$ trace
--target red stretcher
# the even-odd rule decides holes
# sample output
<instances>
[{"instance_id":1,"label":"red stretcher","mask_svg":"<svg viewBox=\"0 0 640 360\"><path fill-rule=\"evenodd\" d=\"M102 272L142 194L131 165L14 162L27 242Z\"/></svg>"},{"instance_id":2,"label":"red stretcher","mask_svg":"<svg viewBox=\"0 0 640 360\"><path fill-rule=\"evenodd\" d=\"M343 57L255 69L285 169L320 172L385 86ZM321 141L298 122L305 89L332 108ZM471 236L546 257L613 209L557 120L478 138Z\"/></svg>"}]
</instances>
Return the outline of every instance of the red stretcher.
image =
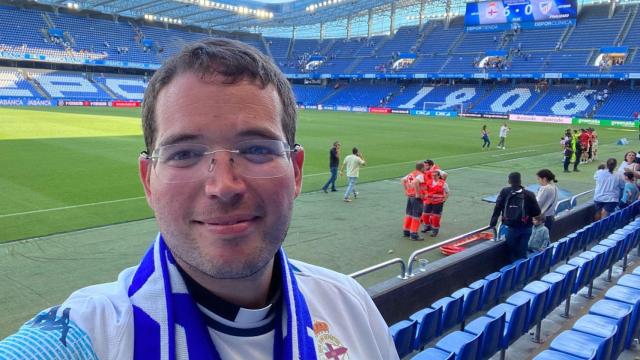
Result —
<instances>
[{"instance_id":1,"label":"red stretcher","mask_svg":"<svg viewBox=\"0 0 640 360\"><path fill-rule=\"evenodd\" d=\"M447 256L458 253L464 250L471 244L475 242L480 241L490 240L494 238L493 232L482 232L473 234L459 240L451 244L442 246L440 248L441 253Z\"/></svg>"}]
</instances>

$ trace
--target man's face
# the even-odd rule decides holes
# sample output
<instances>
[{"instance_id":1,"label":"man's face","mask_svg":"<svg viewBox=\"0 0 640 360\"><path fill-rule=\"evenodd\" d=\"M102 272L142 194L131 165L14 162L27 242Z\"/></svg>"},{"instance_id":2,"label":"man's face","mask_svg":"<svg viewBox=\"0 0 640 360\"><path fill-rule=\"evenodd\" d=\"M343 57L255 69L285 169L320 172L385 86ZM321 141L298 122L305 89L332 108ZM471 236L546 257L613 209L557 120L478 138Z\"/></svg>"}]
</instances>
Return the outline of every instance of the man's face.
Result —
<instances>
[{"instance_id":1,"label":"man's face","mask_svg":"<svg viewBox=\"0 0 640 360\"><path fill-rule=\"evenodd\" d=\"M289 225L294 200L301 190L301 171L303 157L292 154L292 159L284 174L274 178L248 178L239 174L231 162L229 152L219 152L215 155L215 168L202 180L169 184L159 179L150 160L140 160L140 173L149 205L154 210L158 224L171 251L182 265L187 264L203 273L218 279L233 279L249 277L270 265L274 255L284 239ZM205 82L194 74L186 73L178 76L161 91L157 99L156 112L157 125L155 147L175 143L192 143L208 145L212 149L235 149L238 142L248 140L286 140L281 125L281 104L275 88L271 86L261 89L248 80L226 86L218 80Z\"/></svg>"}]
</instances>

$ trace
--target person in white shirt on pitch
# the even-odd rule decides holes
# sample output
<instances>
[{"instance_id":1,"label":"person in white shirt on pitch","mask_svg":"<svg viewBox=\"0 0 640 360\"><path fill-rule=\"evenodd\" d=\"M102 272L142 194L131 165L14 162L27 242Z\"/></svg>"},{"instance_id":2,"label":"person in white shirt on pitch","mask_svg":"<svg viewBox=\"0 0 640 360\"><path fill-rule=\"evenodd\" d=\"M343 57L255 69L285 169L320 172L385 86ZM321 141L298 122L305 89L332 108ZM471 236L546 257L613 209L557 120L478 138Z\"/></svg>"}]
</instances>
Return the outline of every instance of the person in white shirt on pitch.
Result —
<instances>
[{"instance_id":1,"label":"person in white shirt on pitch","mask_svg":"<svg viewBox=\"0 0 640 360\"><path fill-rule=\"evenodd\" d=\"M497 146L498 149L505 149L505 141L508 133L511 129L508 127L506 123L502 123L504 124L500 127L499 134L499 136L500 140Z\"/></svg>"}]
</instances>

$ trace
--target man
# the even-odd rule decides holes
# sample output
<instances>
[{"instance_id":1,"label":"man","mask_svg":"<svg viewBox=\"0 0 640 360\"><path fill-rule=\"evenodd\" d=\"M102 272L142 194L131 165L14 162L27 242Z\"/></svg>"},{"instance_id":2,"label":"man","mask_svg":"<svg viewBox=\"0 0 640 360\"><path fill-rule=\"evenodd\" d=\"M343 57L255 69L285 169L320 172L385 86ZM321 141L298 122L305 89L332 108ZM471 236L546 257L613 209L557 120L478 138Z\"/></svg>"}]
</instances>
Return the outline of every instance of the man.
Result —
<instances>
[{"instance_id":1,"label":"man","mask_svg":"<svg viewBox=\"0 0 640 360\"><path fill-rule=\"evenodd\" d=\"M541 214L541 212L534 194L530 191L526 190L521 184L521 175L517 172L511 172L508 177L508 182L510 186L502 189L498 196L490 222L490 227L495 227L499 216L502 215L502 224L507 225L506 241L511 261L526 257L527 246L532 230L533 223L532 218Z\"/></svg>"},{"instance_id":2,"label":"man","mask_svg":"<svg viewBox=\"0 0 640 360\"><path fill-rule=\"evenodd\" d=\"M425 224L426 228L431 230L431 237L437 236L439 232L442 212L444 203L447 199L449 194L449 189L442 175L444 172L440 170L432 170L432 180L428 182L427 181L424 211L429 221L430 222Z\"/></svg>"},{"instance_id":3,"label":"man","mask_svg":"<svg viewBox=\"0 0 640 360\"><path fill-rule=\"evenodd\" d=\"M139 170L147 201L155 213L160 232L139 266L123 271L114 283L92 286L75 292L62 305L43 312L22 327L19 333L0 342L0 354L13 358L82 359L334 359L340 354L356 359L398 359L386 325L366 292L352 279L328 270L288 259L281 247L290 222L294 199L301 193L303 149L295 144L295 102L289 83L265 55L244 44L228 39L211 39L187 46L177 55L167 60L150 81L145 94L142 116L146 151L139 157Z\"/></svg>"},{"instance_id":4,"label":"man","mask_svg":"<svg viewBox=\"0 0 640 360\"><path fill-rule=\"evenodd\" d=\"M331 191L333 192L337 191L335 184L337 178L337 174L340 161L339 154L340 146L341 144L337 141L335 141L329 153L329 159L330 177L326 184L322 187L323 193L328 193L329 186L331 186Z\"/></svg>"},{"instance_id":5,"label":"man","mask_svg":"<svg viewBox=\"0 0 640 360\"><path fill-rule=\"evenodd\" d=\"M423 172L425 163L419 162L415 164L415 169L401 180L407 197L407 202L403 227L403 235L415 241L424 240L418 236L418 230L420 226L420 218L423 210L422 197L420 186L424 181L424 176Z\"/></svg>"},{"instance_id":6,"label":"man","mask_svg":"<svg viewBox=\"0 0 640 360\"><path fill-rule=\"evenodd\" d=\"M579 172L578 167L579 163L581 162L582 154L583 148L582 150L582 145L580 141L580 136L577 132L577 130L574 130L574 132L571 141L575 159L573 169L574 172ZM582 133L585 129L581 129Z\"/></svg>"},{"instance_id":7,"label":"man","mask_svg":"<svg viewBox=\"0 0 640 360\"><path fill-rule=\"evenodd\" d=\"M586 129L581 129L581 132L579 136L579 140L582 151L582 153L580 161L581 164L586 164L588 159L588 155L590 152L590 135Z\"/></svg>"},{"instance_id":8,"label":"man","mask_svg":"<svg viewBox=\"0 0 640 360\"><path fill-rule=\"evenodd\" d=\"M344 194L344 202L351 202L350 194L353 193L354 200L357 197L358 193L356 190L356 183L359 176L359 171L360 167L366 165L366 162L363 156L360 152L356 146L352 150L352 154L345 157L342 166L340 170L340 175L343 176L345 168L347 169L346 175L348 179L348 183L347 188Z\"/></svg>"},{"instance_id":9,"label":"man","mask_svg":"<svg viewBox=\"0 0 640 360\"><path fill-rule=\"evenodd\" d=\"M433 173L436 171L440 171L440 167L431 159L424 160L424 182L420 184L420 191L422 195L423 205L423 212L421 216L421 220L425 227L420 232L425 233L431 230L430 223L430 218L427 212L427 185L433 181Z\"/></svg>"},{"instance_id":10,"label":"man","mask_svg":"<svg viewBox=\"0 0 640 360\"><path fill-rule=\"evenodd\" d=\"M506 137L510 129L505 122L504 124L500 127L499 134L500 140L497 146L498 148L504 150L505 148L505 143Z\"/></svg>"}]
</instances>

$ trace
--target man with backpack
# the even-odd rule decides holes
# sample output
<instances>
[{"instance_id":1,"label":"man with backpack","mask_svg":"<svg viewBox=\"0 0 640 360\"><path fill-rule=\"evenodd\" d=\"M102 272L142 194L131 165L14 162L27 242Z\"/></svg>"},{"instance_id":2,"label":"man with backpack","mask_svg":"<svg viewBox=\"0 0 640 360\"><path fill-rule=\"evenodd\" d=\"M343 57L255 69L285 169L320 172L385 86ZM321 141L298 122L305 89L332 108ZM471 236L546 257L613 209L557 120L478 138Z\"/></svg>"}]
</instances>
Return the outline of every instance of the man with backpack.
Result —
<instances>
[{"instance_id":1,"label":"man with backpack","mask_svg":"<svg viewBox=\"0 0 640 360\"><path fill-rule=\"evenodd\" d=\"M512 261L526 257L528 241L531 235L533 223L532 218L541 214L541 212L534 193L525 189L521 184L521 174L518 172L511 172L508 177L509 186L502 189L499 193L490 223L490 227L495 227L499 216L502 215L502 224L507 226L506 237L506 241L509 251L510 260Z\"/></svg>"}]
</instances>

